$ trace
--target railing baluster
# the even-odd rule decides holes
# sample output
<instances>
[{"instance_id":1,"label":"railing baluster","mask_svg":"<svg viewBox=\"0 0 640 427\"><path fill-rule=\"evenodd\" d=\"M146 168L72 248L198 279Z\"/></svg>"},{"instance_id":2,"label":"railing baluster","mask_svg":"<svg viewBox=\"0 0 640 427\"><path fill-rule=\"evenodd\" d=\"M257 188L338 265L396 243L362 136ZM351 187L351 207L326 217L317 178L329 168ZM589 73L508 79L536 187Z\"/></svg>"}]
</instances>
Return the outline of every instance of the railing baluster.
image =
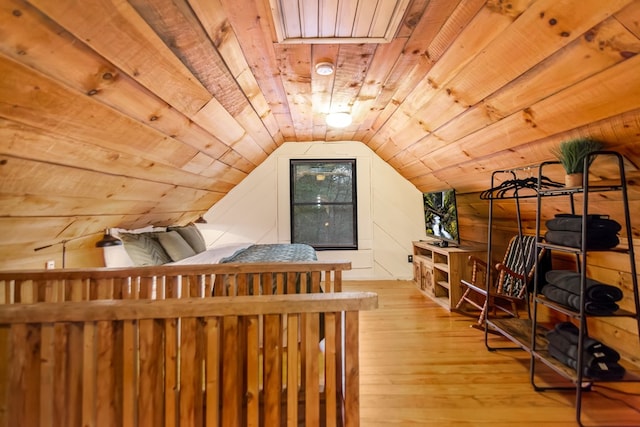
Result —
<instances>
[{"instance_id":1,"label":"railing baluster","mask_svg":"<svg viewBox=\"0 0 640 427\"><path fill-rule=\"evenodd\" d=\"M119 425L130 427L149 425L244 425L257 427L275 425L340 426L344 410L348 425L358 425L357 310L372 308L371 295L331 294L340 287L339 264L329 269L326 263L288 265L284 263L270 266L240 265L211 266L209 270L194 266L194 270L157 268L138 268L115 270L65 270L41 272L0 272L1 306L0 325L7 325L0 334L0 380L9 382L2 387L13 392L0 395L0 425ZM342 393L342 322L348 311L346 333L346 396ZM325 337L325 355L320 352L319 341ZM252 290L266 295L247 296ZM356 404L346 410L342 403ZM325 335L319 334L321 321Z\"/></svg>"}]
</instances>

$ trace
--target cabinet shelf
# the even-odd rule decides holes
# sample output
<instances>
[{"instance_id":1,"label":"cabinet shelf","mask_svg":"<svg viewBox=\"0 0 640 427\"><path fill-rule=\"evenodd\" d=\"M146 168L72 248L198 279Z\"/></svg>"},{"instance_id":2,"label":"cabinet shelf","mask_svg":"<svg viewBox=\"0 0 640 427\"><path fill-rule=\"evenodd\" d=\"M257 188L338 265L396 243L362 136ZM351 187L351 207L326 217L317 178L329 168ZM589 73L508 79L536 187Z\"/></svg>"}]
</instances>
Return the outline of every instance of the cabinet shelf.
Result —
<instances>
[{"instance_id":1,"label":"cabinet shelf","mask_svg":"<svg viewBox=\"0 0 640 427\"><path fill-rule=\"evenodd\" d=\"M435 263L434 266L434 268L445 272L449 272L449 268L448 264L444 263Z\"/></svg>"},{"instance_id":2,"label":"cabinet shelf","mask_svg":"<svg viewBox=\"0 0 640 427\"><path fill-rule=\"evenodd\" d=\"M438 285L446 289L450 290L451 286L449 282L440 280L441 281L437 281L437 285Z\"/></svg>"},{"instance_id":3,"label":"cabinet shelf","mask_svg":"<svg viewBox=\"0 0 640 427\"><path fill-rule=\"evenodd\" d=\"M442 247L431 244L430 241L413 241L413 250L414 281L419 289L427 296L445 308L449 310L455 305L462 295L462 291L460 287L460 281L464 278L469 279L471 272L468 260L469 255L482 256L486 252L478 246Z\"/></svg>"}]
</instances>

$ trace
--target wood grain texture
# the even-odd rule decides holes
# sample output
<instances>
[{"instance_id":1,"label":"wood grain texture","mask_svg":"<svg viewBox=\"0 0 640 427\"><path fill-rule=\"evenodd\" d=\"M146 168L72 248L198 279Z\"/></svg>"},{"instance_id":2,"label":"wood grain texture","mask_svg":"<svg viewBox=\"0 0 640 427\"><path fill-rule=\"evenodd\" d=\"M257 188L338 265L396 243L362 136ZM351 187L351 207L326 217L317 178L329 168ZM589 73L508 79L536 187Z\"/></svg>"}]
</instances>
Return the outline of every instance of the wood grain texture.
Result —
<instances>
[{"instance_id":1,"label":"wood grain texture","mask_svg":"<svg viewBox=\"0 0 640 427\"><path fill-rule=\"evenodd\" d=\"M1 228L9 230L0 241L0 268L41 266L48 254L32 252L36 241L53 242L63 229L71 237L110 227L135 227L150 224L183 224L198 218L253 171L283 142L357 140L365 143L421 191L452 187L463 195L481 191L492 169L534 163L553 158L549 149L563 140L586 135L603 139L637 165L638 80L635 76L640 35L638 2L629 0L576 2L530 1L411 1L395 37L388 43L278 45L269 1L181 0L77 2L6 0L0 6L0 120ZM100 257L82 240L68 253L75 266L100 265ZM356 120L344 130L326 127L325 116L331 109L350 111ZM323 18L314 20L312 3L302 8L303 21L324 31L332 16L325 9L339 6L335 1L324 3ZM336 67L333 76L317 76L313 67L320 61L332 61ZM357 24L371 10L343 10ZM22 179L21 187L5 176ZM50 186L59 176L60 186Z\"/></svg>"},{"instance_id":2,"label":"wood grain texture","mask_svg":"<svg viewBox=\"0 0 640 427\"><path fill-rule=\"evenodd\" d=\"M458 426L464 425L521 426L553 425L560 427L575 426L574 393L557 391L535 392L529 381L529 354L520 350L503 350L491 352L486 349L482 332L470 327L475 319L446 311L423 295L412 282L396 281L345 282L343 286L350 291L369 290L376 292L380 299L380 309L373 311L360 313L360 424L373 427L419 425ZM638 383L618 384L606 383L583 395L583 420L586 425L609 425L632 426L637 424L640 402L636 392ZM506 345L505 341L497 337L490 337L492 345ZM558 379L550 372L542 370L543 380Z\"/></svg>"},{"instance_id":3,"label":"wood grain texture","mask_svg":"<svg viewBox=\"0 0 640 427\"><path fill-rule=\"evenodd\" d=\"M493 170L536 164L554 157L552 149L564 140L587 136L599 139L625 156L628 172L636 172L640 161L640 81L637 76L640 47L640 3L636 0L554 2L550 0L474 1L414 0L408 6L396 36L388 43L278 45L269 0L99 1L4 0L0 5L0 244L0 269L41 268L48 259L62 265L60 246L36 252L34 248L85 235L91 235L68 243L67 264L78 267L102 266L103 259L94 246L100 230L110 227L137 228L147 225L183 225L198 218L241 182L284 142L356 140L366 144L421 191L455 188L460 196L461 230L464 239L483 242L487 234L487 207L476 195L487 187ZM324 116L333 108L352 112L354 124L343 130L327 127ZM495 227L506 236L513 231L514 208L500 204ZM616 199L600 198L596 209L620 219L621 212ZM320 61L332 61L336 67L333 76L318 76L313 67ZM635 211L640 194L636 175L629 179L631 203ZM525 225L530 231L535 213L533 204L524 204ZM567 206L557 203L549 212L563 212ZM306 20L316 26L315 22L306 7ZM640 226L633 224L634 236L640 236ZM338 8L334 0L325 6Z\"/></svg>"},{"instance_id":4,"label":"wood grain texture","mask_svg":"<svg viewBox=\"0 0 640 427\"><path fill-rule=\"evenodd\" d=\"M85 42L102 55L114 58L114 52L129 52L119 56L120 60L114 64L157 93L162 94L161 98L180 111L190 115L195 113L213 97L180 60L171 53L169 47L160 42L159 37L130 4L110 2L93 3L84 6L84 18L79 20L77 15L66 13L71 9L82 6L74 0L54 3L44 2L31 2L39 9L62 25L68 31Z\"/></svg>"},{"instance_id":5,"label":"wood grain texture","mask_svg":"<svg viewBox=\"0 0 640 427\"><path fill-rule=\"evenodd\" d=\"M342 393L336 368L342 364L341 344L350 356L357 358L357 330L350 321L344 328L350 332L343 344L337 332L343 328L343 313L376 308L377 296L372 293L337 293L319 290L320 270L331 276L327 264L276 264L273 269L313 274L311 292L306 294L213 297L210 290L206 295L194 287L204 289L206 281L192 274L181 277L190 291L178 296L176 276L146 275L145 269L52 270L33 273L31 280L18 278L28 272L19 272L10 280L2 279L2 289L9 289L0 312L0 340L3 358L13 369L10 373L0 369L2 388L13 392L0 394L3 398L0 425L53 425L60 420L87 425L175 425L180 424L237 425L246 420L248 425L279 425L289 419L288 425L320 425L320 420L330 418L328 425L335 425L344 408L342 394L327 398L327 393ZM358 394L357 361L347 362L350 371L351 403ZM218 274L233 274L234 270L256 270L255 265L217 265ZM325 324L328 353L320 352L320 313L326 313ZM272 277L266 264L252 274ZM82 292L64 288L67 283L89 287ZM24 310L31 311L20 319L13 314ZM120 286L125 283L139 291L126 291ZM54 392L61 392L61 397L51 398Z\"/></svg>"}]
</instances>

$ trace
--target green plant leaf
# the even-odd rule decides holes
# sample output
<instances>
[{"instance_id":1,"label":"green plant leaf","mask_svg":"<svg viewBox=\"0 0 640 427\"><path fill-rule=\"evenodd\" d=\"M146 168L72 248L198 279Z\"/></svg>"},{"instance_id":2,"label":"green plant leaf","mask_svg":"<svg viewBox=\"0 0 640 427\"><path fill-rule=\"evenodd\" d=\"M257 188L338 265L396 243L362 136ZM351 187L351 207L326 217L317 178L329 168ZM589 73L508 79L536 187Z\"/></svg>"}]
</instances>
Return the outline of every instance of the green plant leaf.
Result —
<instances>
[{"instance_id":1,"label":"green plant leaf","mask_svg":"<svg viewBox=\"0 0 640 427\"><path fill-rule=\"evenodd\" d=\"M563 166L567 174L580 173L584 173L584 159L589 153L600 150L605 145L600 141L589 138L578 138L562 142L561 142L559 146L553 150L553 154L557 157ZM589 161L589 165L594 160L595 156L592 156Z\"/></svg>"}]
</instances>

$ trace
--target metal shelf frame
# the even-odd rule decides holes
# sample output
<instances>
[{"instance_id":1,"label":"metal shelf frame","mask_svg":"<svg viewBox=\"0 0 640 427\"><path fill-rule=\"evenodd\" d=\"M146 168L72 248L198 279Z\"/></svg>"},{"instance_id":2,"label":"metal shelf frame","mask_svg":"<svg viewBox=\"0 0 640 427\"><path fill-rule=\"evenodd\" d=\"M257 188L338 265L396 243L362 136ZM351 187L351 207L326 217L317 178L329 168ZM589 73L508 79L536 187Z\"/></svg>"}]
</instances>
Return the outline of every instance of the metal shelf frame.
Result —
<instances>
[{"instance_id":1,"label":"metal shelf frame","mask_svg":"<svg viewBox=\"0 0 640 427\"><path fill-rule=\"evenodd\" d=\"M543 305L575 319L579 323L578 356L576 370L561 365L547 354L543 344L531 333L530 342L531 363L530 370L530 381L536 391L555 390L567 390L567 387L539 386L536 382L536 362L540 361L567 379L573 382L576 394L575 398L576 420L581 427L582 392L590 389L592 384L601 380L585 377L583 356L584 340L588 336L587 319L590 315L585 313L586 271L589 250L587 246L588 229L587 224L589 209L589 195L594 192L617 191L621 192L624 209L625 230L628 247L624 249L614 249L627 254L630 262L635 312L621 311L611 316L620 315L635 317L640 339L640 300L632 234L631 222L623 158L618 152L602 150L591 153L584 160L584 172L582 188L548 189L539 188L537 194L536 233L538 240L537 246L574 254L576 258L577 271L581 273L580 311L576 311L551 302L538 295L538 269L534 274L534 278L532 330L538 327L538 306ZM542 200L547 197L565 196L570 198L571 213L575 214L575 201L573 197L577 194L583 194L582 209L581 248L573 248L548 244L541 241L541 224ZM589 185L589 169L596 156L610 156L617 160L619 182L608 185ZM540 163L537 176L542 177L545 167L559 163L558 161ZM638 377L630 374L622 381L640 381Z\"/></svg>"}]
</instances>

